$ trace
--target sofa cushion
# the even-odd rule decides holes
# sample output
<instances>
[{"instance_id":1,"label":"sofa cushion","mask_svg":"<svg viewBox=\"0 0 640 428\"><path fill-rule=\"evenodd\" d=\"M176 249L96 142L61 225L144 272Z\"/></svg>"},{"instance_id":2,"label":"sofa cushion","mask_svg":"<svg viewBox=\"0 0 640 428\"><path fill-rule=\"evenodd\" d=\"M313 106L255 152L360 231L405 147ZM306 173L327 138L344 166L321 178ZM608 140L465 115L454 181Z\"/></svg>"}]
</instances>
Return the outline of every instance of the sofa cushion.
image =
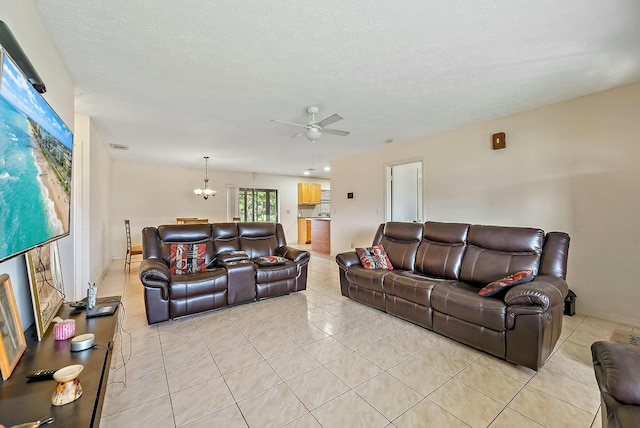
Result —
<instances>
[{"instance_id":1,"label":"sofa cushion","mask_svg":"<svg viewBox=\"0 0 640 428\"><path fill-rule=\"evenodd\" d=\"M532 270L526 270L524 271L520 271L499 280L491 282L484 287L479 291L479 295L482 296L487 297L495 295L515 285L523 283L532 281L534 277Z\"/></svg>"},{"instance_id":2,"label":"sofa cushion","mask_svg":"<svg viewBox=\"0 0 640 428\"><path fill-rule=\"evenodd\" d=\"M384 224L380 232L374 239L373 245L383 245L392 264L395 269L409 270L413 270L415 265L416 251L422 239L423 231L423 224L417 223L389 222Z\"/></svg>"},{"instance_id":3,"label":"sofa cushion","mask_svg":"<svg viewBox=\"0 0 640 428\"><path fill-rule=\"evenodd\" d=\"M410 302L430 307L431 305L431 293L435 285L443 281L443 280L428 277L420 273L408 271L393 271L384 276L383 287L385 294L402 298Z\"/></svg>"},{"instance_id":4,"label":"sofa cushion","mask_svg":"<svg viewBox=\"0 0 640 428\"><path fill-rule=\"evenodd\" d=\"M455 281L448 281L436 284L431 293L431 305L434 310L447 315L481 326L497 331L504 331L506 327L506 306L502 300L496 299L489 299L479 296L477 288L463 282Z\"/></svg>"},{"instance_id":5,"label":"sofa cushion","mask_svg":"<svg viewBox=\"0 0 640 428\"><path fill-rule=\"evenodd\" d=\"M170 299L181 299L214 294L220 292L227 290L227 277L225 269L220 268L215 269L193 274L176 276L172 278L169 292L170 294Z\"/></svg>"},{"instance_id":6,"label":"sofa cushion","mask_svg":"<svg viewBox=\"0 0 640 428\"><path fill-rule=\"evenodd\" d=\"M466 248L466 242L469 228L469 224L433 222L429 221L424 225L424 234L422 242L417 252L415 270L423 273L429 276L450 279L458 279L461 267L463 255Z\"/></svg>"},{"instance_id":7,"label":"sofa cushion","mask_svg":"<svg viewBox=\"0 0 640 428\"><path fill-rule=\"evenodd\" d=\"M166 243L200 243L208 241L211 239L211 224L189 224L179 225L175 225L162 225L157 227L158 236L161 242Z\"/></svg>"},{"instance_id":8,"label":"sofa cushion","mask_svg":"<svg viewBox=\"0 0 640 428\"><path fill-rule=\"evenodd\" d=\"M361 266L352 266L345 274L349 283L368 289L383 293L383 280L386 274L387 274L393 271L378 269L366 269Z\"/></svg>"},{"instance_id":9,"label":"sofa cushion","mask_svg":"<svg viewBox=\"0 0 640 428\"><path fill-rule=\"evenodd\" d=\"M279 246L276 227L275 223L261 223L256 222L252 223L238 223L238 229L240 250L245 251L249 256L252 259L262 256L274 255L276 250Z\"/></svg>"},{"instance_id":10,"label":"sofa cushion","mask_svg":"<svg viewBox=\"0 0 640 428\"><path fill-rule=\"evenodd\" d=\"M284 265L288 260L287 258L278 256L262 256L252 260L259 266L273 266Z\"/></svg>"},{"instance_id":11,"label":"sofa cushion","mask_svg":"<svg viewBox=\"0 0 640 428\"><path fill-rule=\"evenodd\" d=\"M169 298L170 318L174 318L195 313L222 307L227 305L227 277L225 269L219 268L193 274L173 276L171 284L169 288L170 300Z\"/></svg>"},{"instance_id":12,"label":"sofa cushion","mask_svg":"<svg viewBox=\"0 0 640 428\"><path fill-rule=\"evenodd\" d=\"M191 274L204 271L206 268L206 249L207 245L204 242L199 244L170 244L170 257L169 266L171 275L178 275Z\"/></svg>"},{"instance_id":13,"label":"sofa cushion","mask_svg":"<svg viewBox=\"0 0 640 428\"><path fill-rule=\"evenodd\" d=\"M530 269L537 275L544 239L544 233L541 229L527 228L472 225L469 229L468 245L463 257L460 275L460 280L470 283L480 288L489 283L504 277L511 273Z\"/></svg>"},{"instance_id":14,"label":"sofa cushion","mask_svg":"<svg viewBox=\"0 0 640 428\"><path fill-rule=\"evenodd\" d=\"M211 225L211 232L215 254L226 253L239 250L240 248L238 233L238 225L235 223L215 223Z\"/></svg>"},{"instance_id":15,"label":"sofa cushion","mask_svg":"<svg viewBox=\"0 0 640 428\"><path fill-rule=\"evenodd\" d=\"M384 249L383 245L373 245L375 246L360 248L356 248L356 251L363 267L367 269L383 269L392 270L393 267Z\"/></svg>"},{"instance_id":16,"label":"sofa cushion","mask_svg":"<svg viewBox=\"0 0 640 428\"><path fill-rule=\"evenodd\" d=\"M211 240L211 224L170 224L158 226L157 231L157 237L160 243L160 255L165 262L169 267L171 260L171 244L206 244L206 256L205 261L206 265L210 267L214 262L214 252Z\"/></svg>"},{"instance_id":17,"label":"sofa cushion","mask_svg":"<svg viewBox=\"0 0 640 428\"><path fill-rule=\"evenodd\" d=\"M296 264L288 260L284 265L260 266L256 266L256 283L261 284L295 278L298 273Z\"/></svg>"}]
</instances>

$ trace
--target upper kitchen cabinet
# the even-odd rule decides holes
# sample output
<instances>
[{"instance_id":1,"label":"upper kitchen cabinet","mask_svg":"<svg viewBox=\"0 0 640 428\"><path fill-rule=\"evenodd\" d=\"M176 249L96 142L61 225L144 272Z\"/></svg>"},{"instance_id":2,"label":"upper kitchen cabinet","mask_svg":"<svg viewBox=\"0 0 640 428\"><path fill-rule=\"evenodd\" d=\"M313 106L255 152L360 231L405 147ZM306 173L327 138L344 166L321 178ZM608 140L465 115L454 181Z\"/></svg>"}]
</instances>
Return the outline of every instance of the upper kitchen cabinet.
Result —
<instances>
[{"instance_id":1,"label":"upper kitchen cabinet","mask_svg":"<svg viewBox=\"0 0 640 428\"><path fill-rule=\"evenodd\" d=\"M321 185L318 183L298 183L298 205L317 205L321 203Z\"/></svg>"}]
</instances>

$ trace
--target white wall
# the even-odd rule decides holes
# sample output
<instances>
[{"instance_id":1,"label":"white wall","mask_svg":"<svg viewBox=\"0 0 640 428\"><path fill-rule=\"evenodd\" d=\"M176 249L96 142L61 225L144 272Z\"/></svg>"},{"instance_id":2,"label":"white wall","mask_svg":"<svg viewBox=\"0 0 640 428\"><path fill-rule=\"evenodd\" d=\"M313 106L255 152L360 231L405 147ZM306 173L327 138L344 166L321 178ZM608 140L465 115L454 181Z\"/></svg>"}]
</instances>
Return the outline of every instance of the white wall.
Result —
<instances>
[{"instance_id":1,"label":"white wall","mask_svg":"<svg viewBox=\"0 0 640 428\"><path fill-rule=\"evenodd\" d=\"M91 124L91 140L90 173L91 193L97 197L91 197L90 240L90 264L91 268L89 281L96 282L103 276L111 260L110 228L111 224L110 212L111 176L111 159L92 121Z\"/></svg>"},{"instance_id":2,"label":"white wall","mask_svg":"<svg viewBox=\"0 0 640 428\"><path fill-rule=\"evenodd\" d=\"M334 161L331 165L332 210L331 247L335 253L349 250L352 245L370 245L377 226L384 221L384 164L424 156L425 219L429 220L486 224L540 227L546 231L559 230L571 234L571 247L569 253L568 282L577 295L576 307L578 312L640 326L640 287L636 284L640 274L640 240L638 230L640 207L640 119L640 82L622 87L402 144L394 144L363 154ZM494 151L490 147L491 134L506 131L507 149ZM355 192L355 199L346 200L346 192Z\"/></svg>"},{"instance_id":3,"label":"white wall","mask_svg":"<svg viewBox=\"0 0 640 428\"><path fill-rule=\"evenodd\" d=\"M46 86L47 91L43 96L71 130L74 125L74 103L73 84L69 75L43 25L40 18L31 1L17 0L3 0L0 4L0 18L7 24ZM19 256L15 258L0 264L0 273L6 273L10 275L17 303L23 329L27 329L34 321L28 279L25 266L24 257ZM73 237L69 236L58 241L60 250L62 267L66 290L69 284L73 284L74 270L74 258ZM72 212L71 227L73 236L74 217Z\"/></svg>"},{"instance_id":4,"label":"white wall","mask_svg":"<svg viewBox=\"0 0 640 428\"><path fill-rule=\"evenodd\" d=\"M76 115L75 137L78 147L77 156L75 160L77 168L85 179L78 181L77 187L80 194L81 208L77 216L78 226L78 241L79 255L82 261L76 266L77 278L74 291L77 299L86 295L87 282L99 282L106 270L111 260L110 244L110 227L111 159L90 117L82 115Z\"/></svg>"},{"instance_id":5,"label":"white wall","mask_svg":"<svg viewBox=\"0 0 640 428\"><path fill-rule=\"evenodd\" d=\"M203 187L204 168L188 168L173 166L124 162L114 161L112 165L111 188L111 253L113 258L123 258L126 250L124 220L129 219L131 223L132 239L134 245L141 243L141 229L147 226L157 226L163 224L175 224L177 217L192 217L207 218L211 222L219 222L232 221L227 215L227 187L235 185L240 186L274 188L278 189L280 204L280 222L283 226L287 242L294 245L297 241L297 182L317 182L329 188L329 180L243 172L209 170L209 187L217 191L217 195L207 200L196 197L193 192L194 187Z\"/></svg>"}]
</instances>

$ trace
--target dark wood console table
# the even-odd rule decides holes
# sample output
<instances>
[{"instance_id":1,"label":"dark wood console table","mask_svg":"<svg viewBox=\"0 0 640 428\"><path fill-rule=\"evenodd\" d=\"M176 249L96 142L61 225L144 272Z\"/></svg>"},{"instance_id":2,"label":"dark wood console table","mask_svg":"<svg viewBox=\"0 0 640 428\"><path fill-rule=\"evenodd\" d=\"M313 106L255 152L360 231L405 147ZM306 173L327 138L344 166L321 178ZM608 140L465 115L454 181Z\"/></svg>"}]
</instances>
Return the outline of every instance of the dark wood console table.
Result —
<instances>
[{"instance_id":1,"label":"dark wood console table","mask_svg":"<svg viewBox=\"0 0 640 428\"><path fill-rule=\"evenodd\" d=\"M64 319L74 319L76 324L75 334L93 333L95 337L93 348L77 352L70 352L71 340L55 341L53 325L49 327L42 341L38 342L33 328L26 331L27 348L9 379L0 383L0 423L8 427L17 424L38 420L45 417L54 417L54 422L46 427L95 427L99 426L112 354L114 332L117 325L117 319L120 309L113 315L86 319L84 310L77 310L65 303L57 314ZM76 401L62 406L51 405L51 399L57 384L54 379L28 383L26 375L40 369L57 369L73 364L81 364L85 367L79 377L83 393ZM120 296L98 298L97 301L120 301Z\"/></svg>"}]
</instances>

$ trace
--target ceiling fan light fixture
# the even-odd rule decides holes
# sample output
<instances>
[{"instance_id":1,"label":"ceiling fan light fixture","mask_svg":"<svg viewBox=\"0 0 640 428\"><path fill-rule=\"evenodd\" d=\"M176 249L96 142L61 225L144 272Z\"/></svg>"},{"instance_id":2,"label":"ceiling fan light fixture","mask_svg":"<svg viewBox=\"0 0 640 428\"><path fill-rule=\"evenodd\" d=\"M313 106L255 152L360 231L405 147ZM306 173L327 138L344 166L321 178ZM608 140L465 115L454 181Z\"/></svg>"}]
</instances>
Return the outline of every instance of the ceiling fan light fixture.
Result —
<instances>
[{"instance_id":1,"label":"ceiling fan light fixture","mask_svg":"<svg viewBox=\"0 0 640 428\"><path fill-rule=\"evenodd\" d=\"M337 114L333 114L319 121L316 120L316 115L321 109L317 106L309 106L306 110L307 113L311 115L311 120L305 124L273 119L272 122L280 123L304 128L306 129L292 136L294 138L305 136L305 138L312 142L316 142L325 133L341 136L345 136L350 135L348 131L327 128L326 126L334 123L343 119L343 117Z\"/></svg>"},{"instance_id":2,"label":"ceiling fan light fixture","mask_svg":"<svg viewBox=\"0 0 640 428\"><path fill-rule=\"evenodd\" d=\"M311 141L315 141L319 139L322 135L322 134L317 128L313 127L311 127L306 131L305 135L307 139Z\"/></svg>"}]
</instances>

